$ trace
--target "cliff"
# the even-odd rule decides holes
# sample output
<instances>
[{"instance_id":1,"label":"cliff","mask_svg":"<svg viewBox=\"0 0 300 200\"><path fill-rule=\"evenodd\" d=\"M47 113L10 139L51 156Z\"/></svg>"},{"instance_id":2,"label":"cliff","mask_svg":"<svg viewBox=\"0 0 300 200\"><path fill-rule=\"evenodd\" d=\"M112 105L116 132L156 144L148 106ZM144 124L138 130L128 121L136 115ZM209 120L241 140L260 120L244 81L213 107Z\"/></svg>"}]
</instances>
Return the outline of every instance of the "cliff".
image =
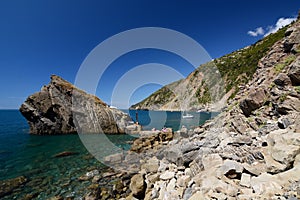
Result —
<instances>
[{"instance_id":1,"label":"cliff","mask_svg":"<svg viewBox=\"0 0 300 200\"><path fill-rule=\"evenodd\" d=\"M205 110L210 109L211 103L215 101L212 95L218 93L226 100L233 98L239 90L242 87L252 79L253 75L257 68L260 59L266 55L266 54L275 43L284 37L285 32L288 27L284 27L276 33L268 36L252 45L231 53L220 58L214 59L211 63L206 63L200 66L186 78L170 84L163 87L142 101L136 104L131 106L131 109L165 110L194 110L203 109ZM213 76L213 78L207 77L207 72L212 65L218 69L223 80L216 80L220 78ZM225 88L212 88L218 84Z\"/></svg>"},{"instance_id":2,"label":"cliff","mask_svg":"<svg viewBox=\"0 0 300 200\"><path fill-rule=\"evenodd\" d=\"M81 133L103 133L114 134L123 133L127 123L130 119L128 115L116 109L111 109L102 101L98 97L86 93L60 77L52 74L50 83L47 85L42 87L41 91L29 96L25 102L20 106L20 111L27 120L30 127L30 133L42 135L67 134L80 132Z\"/></svg>"}]
</instances>

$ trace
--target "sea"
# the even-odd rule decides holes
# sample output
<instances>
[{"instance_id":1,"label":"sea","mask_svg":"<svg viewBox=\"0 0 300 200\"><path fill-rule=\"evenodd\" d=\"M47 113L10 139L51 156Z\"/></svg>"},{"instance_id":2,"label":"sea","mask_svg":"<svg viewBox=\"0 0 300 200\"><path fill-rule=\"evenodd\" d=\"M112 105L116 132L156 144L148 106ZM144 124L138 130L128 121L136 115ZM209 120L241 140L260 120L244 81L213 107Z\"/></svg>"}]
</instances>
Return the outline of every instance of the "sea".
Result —
<instances>
[{"instance_id":1,"label":"sea","mask_svg":"<svg viewBox=\"0 0 300 200\"><path fill-rule=\"evenodd\" d=\"M29 134L29 127L25 119L18 110L0 110L0 183L1 181L21 176L25 176L30 182L10 195L6 195L3 199L20 199L29 194L33 194L38 199L46 199L57 195L65 197L70 197L74 199L82 199L88 183L78 181L78 178L87 172L96 169L104 172L108 168L92 156L85 147L77 134L69 135L41 136ZM131 110L122 110L129 114L134 122L138 121L142 125L143 130L160 129L167 127L171 128L175 131L179 130L183 125L188 128L192 128L200 125L212 117L212 113L202 112L189 112L194 118L184 119L182 117L183 113L179 112L161 111ZM134 138L126 134L124 135L107 135L108 139L117 146L121 147L126 150L130 149L130 143ZM73 152L75 155L64 157L56 157L54 156L64 151Z\"/></svg>"}]
</instances>

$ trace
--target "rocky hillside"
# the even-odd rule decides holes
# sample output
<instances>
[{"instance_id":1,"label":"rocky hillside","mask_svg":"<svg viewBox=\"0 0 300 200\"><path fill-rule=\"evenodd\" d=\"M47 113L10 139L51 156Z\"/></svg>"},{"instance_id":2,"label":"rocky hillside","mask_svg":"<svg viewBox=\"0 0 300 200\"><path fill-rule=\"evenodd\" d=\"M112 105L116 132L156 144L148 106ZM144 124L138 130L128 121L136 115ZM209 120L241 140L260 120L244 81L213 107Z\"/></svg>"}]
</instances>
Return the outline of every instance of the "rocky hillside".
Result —
<instances>
[{"instance_id":1,"label":"rocky hillside","mask_svg":"<svg viewBox=\"0 0 300 200\"><path fill-rule=\"evenodd\" d=\"M280 29L277 33L268 36L254 44L245 48L226 55L211 62L202 65L185 79L180 80L163 87L139 103L131 106L131 109L167 110L188 110L209 109L211 103L220 98L211 96L217 93L227 99L234 97L241 87L252 79L253 75L257 68L259 60L267 53L274 44L276 42L283 38L287 27ZM208 78L207 71L210 67L214 67L219 70L221 77L214 75ZM221 86L225 88L213 88L217 85ZM223 81L219 80L222 76Z\"/></svg>"},{"instance_id":2,"label":"rocky hillside","mask_svg":"<svg viewBox=\"0 0 300 200\"><path fill-rule=\"evenodd\" d=\"M211 121L193 130L183 129L174 134L174 139L159 146L149 144L143 154L139 173L132 177L130 186L132 193L127 199L135 198L153 200L161 199L184 200L213 199L268 200L289 200L300 199L300 18L285 31L283 39L276 42L263 58L259 60L258 67L249 83L240 88L234 99L230 101L225 111Z\"/></svg>"},{"instance_id":3,"label":"rocky hillside","mask_svg":"<svg viewBox=\"0 0 300 200\"><path fill-rule=\"evenodd\" d=\"M86 93L60 77L52 74L50 83L42 88L41 91L29 96L25 102L20 106L20 111L27 120L30 127L30 133L42 135L48 134L52 135L54 134L85 133L100 133L102 132L111 134L120 133L124 133L124 129L130 119L128 115L116 109L111 109L102 101L98 97Z\"/></svg>"}]
</instances>

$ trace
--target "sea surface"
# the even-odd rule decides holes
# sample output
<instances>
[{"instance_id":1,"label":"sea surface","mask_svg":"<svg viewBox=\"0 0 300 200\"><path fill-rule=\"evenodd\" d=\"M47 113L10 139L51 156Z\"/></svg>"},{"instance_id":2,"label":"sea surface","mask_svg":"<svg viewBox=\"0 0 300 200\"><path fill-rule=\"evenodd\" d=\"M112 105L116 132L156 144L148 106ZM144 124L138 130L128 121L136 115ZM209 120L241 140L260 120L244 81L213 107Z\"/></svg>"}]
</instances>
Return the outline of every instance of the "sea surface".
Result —
<instances>
[{"instance_id":1,"label":"sea surface","mask_svg":"<svg viewBox=\"0 0 300 200\"><path fill-rule=\"evenodd\" d=\"M29 179L29 183L17 193L3 198L6 199L18 199L24 197L24 195L35 193L38 199L45 199L57 195L74 197L75 199L79 199L85 194L86 182L78 182L78 177L94 169L105 171L106 167L93 157L87 150L81 141L78 135L39 136L29 134L29 127L25 119L18 110L0 110L0 180L4 180L20 176L24 176ZM182 119L182 112L176 112L123 110L129 113L134 121L138 120L145 130L149 130L153 128L158 129L165 127L171 127L175 131L184 125L190 129L201 124L211 117L211 113L190 113L195 117L191 119ZM109 140L119 147L126 149L130 149L129 141L134 139L128 135L108 135ZM56 158L55 155L65 151L75 152L72 156Z\"/></svg>"}]
</instances>

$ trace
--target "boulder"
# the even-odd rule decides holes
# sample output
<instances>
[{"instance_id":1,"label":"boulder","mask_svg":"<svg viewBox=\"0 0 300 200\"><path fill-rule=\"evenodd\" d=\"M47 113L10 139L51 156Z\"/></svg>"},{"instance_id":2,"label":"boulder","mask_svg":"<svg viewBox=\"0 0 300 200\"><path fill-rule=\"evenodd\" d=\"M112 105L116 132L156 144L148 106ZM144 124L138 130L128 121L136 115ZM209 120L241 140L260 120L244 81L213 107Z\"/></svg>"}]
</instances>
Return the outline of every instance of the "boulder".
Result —
<instances>
[{"instance_id":1,"label":"boulder","mask_svg":"<svg viewBox=\"0 0 300 200\"><path fill-rule=\"evenodd\" d=\"M253 177L251 180L251 186L255 193L259 195L262 194L266 195L269 194L275 194L282 195L282 193L283 193L281 184L279 180L277 182L276 176L271 175L266 173L264 173L257 177Z\"/></svg>"},{"instance_id":2,"label":"boulder","mask_svg":"<svg viewBox=\"0 0 300 200\"><path fill-rule=\"evenodd\" d=\"M159 165L159 160L155 157L154 157L150 159L143 165L142 164L142 169L146 169L144 170L148 173L154 173L158 171Z\"/></svg>"},{"instance_id":3,"label":"boulder","mask_svg":"<svg viewBox=\"0 0 300 200\"><path fill-rule=\"evenodd\" d=\"M293 86L299 86L300 84L300 59L296 59L298 60L296 61L292 64L289 72L288 75L291 81Z\"/></svg>"},{"instance_id":4,"label":"boulder","mask_svg":"<svg viewBox=\"0 0 300 200\"><path fill-rule=\"evenodd\" d=\"M221 170L223 174L229 178L236 178L240 176L244 168L241 164L235 161L231 160L225 160L223 165L221 166Z\"/></svg>"},{"instance_id":5,"label":"boulder","mask_svg":"<svg viewBox=\"0 0 300 200\"><path fill-rule=\"evenodd\" d=\"M80 133L106 133L110 134L125 133L125 128L130 119L129 115L126 114L119 110L110 108L96 96L89 94L75 87L75 86L56 75L52 75L50 83L42 88L41 91L29 96L21 106L20 111L27 120L30 127L30 133L33 134L46 135Z\"/></svg>"},{"instance_id":6,"label":"boulder","mask_svg":"<svg viewBox=\"0 0 300 200\"><path fill-rule=\"evenodd\" d=\"M163 180L169 180L173 178L174 178L175 174L175 172L167 171L166 171L160 175L160 179Z\"/></svg>"},{"instance_id":7,"label":"boulder","mask_svg":"<svg viewBox=\"0 0 300 200\"><path fill-rule=\"evenodd\" d=\"M209 154L202 157L202 162L204 169L205 170L209 171L215 168L217 168L221 166L222 166L223 162L222 158L218 155L220 154Z\"/></svg>"},{"instance_id":8,"label":"boulder","mask_svg":"<svg viewBox=\"0 0 300 200\"><path fill-rule=\"evenodd\" d=\"M243 173L241 177L240 185L242 186L249 187L251 186L251 175L244 173Z\"/></svg>"},{"instance_id":9,"label":"boulder","mask_svg":"<svg viewBox=\"0 0 300 200\"><path fill-rule=\"evenodd\" d=\"M289 77L284 73L279 73L281 74L277 74L279 75L275 78L274 83L279 86L286 86L291 85L291 81Z\"/></svg>"},{"instance_id":10,"label":"boulder","mask_svg":"<svg viewBox=\"0 0 300 200\"><path fill-rule=\"evenodd\" d=\"M300 134L286 131L284 130L278 130L271 132L268 136L268 144L270 144L270 152L273 159L278 162L285 165L290 166L293 164L296 155L300 153Z\"/></svg>"},{"instance_id":11,"label":"boulder","mask_svg":"<svg viewBox=\"0 0 300 200\"><path fill-rule=\"evenodd\" d=\"M142 174L138 174L134 175L131 179L130 186L130 188L132 192L133 196L139 199L143 199L145 195L146 185L145 180L144 182L144 178Z\"/></svg>"},{"instance_id":12,"label":"boulder","mask_svg":"<svg viewBox=\"0 0 300 200\"><path fill-rule=\"evenodd\" d=\"M255 88L250 91L248 96L243 100L240 103L240 107L242 110L245 116L250 116L251 112L259 108L264 104L267 99L268 94L267 93L265 89L261 88Z\"/></svg>"}]
</instances>

